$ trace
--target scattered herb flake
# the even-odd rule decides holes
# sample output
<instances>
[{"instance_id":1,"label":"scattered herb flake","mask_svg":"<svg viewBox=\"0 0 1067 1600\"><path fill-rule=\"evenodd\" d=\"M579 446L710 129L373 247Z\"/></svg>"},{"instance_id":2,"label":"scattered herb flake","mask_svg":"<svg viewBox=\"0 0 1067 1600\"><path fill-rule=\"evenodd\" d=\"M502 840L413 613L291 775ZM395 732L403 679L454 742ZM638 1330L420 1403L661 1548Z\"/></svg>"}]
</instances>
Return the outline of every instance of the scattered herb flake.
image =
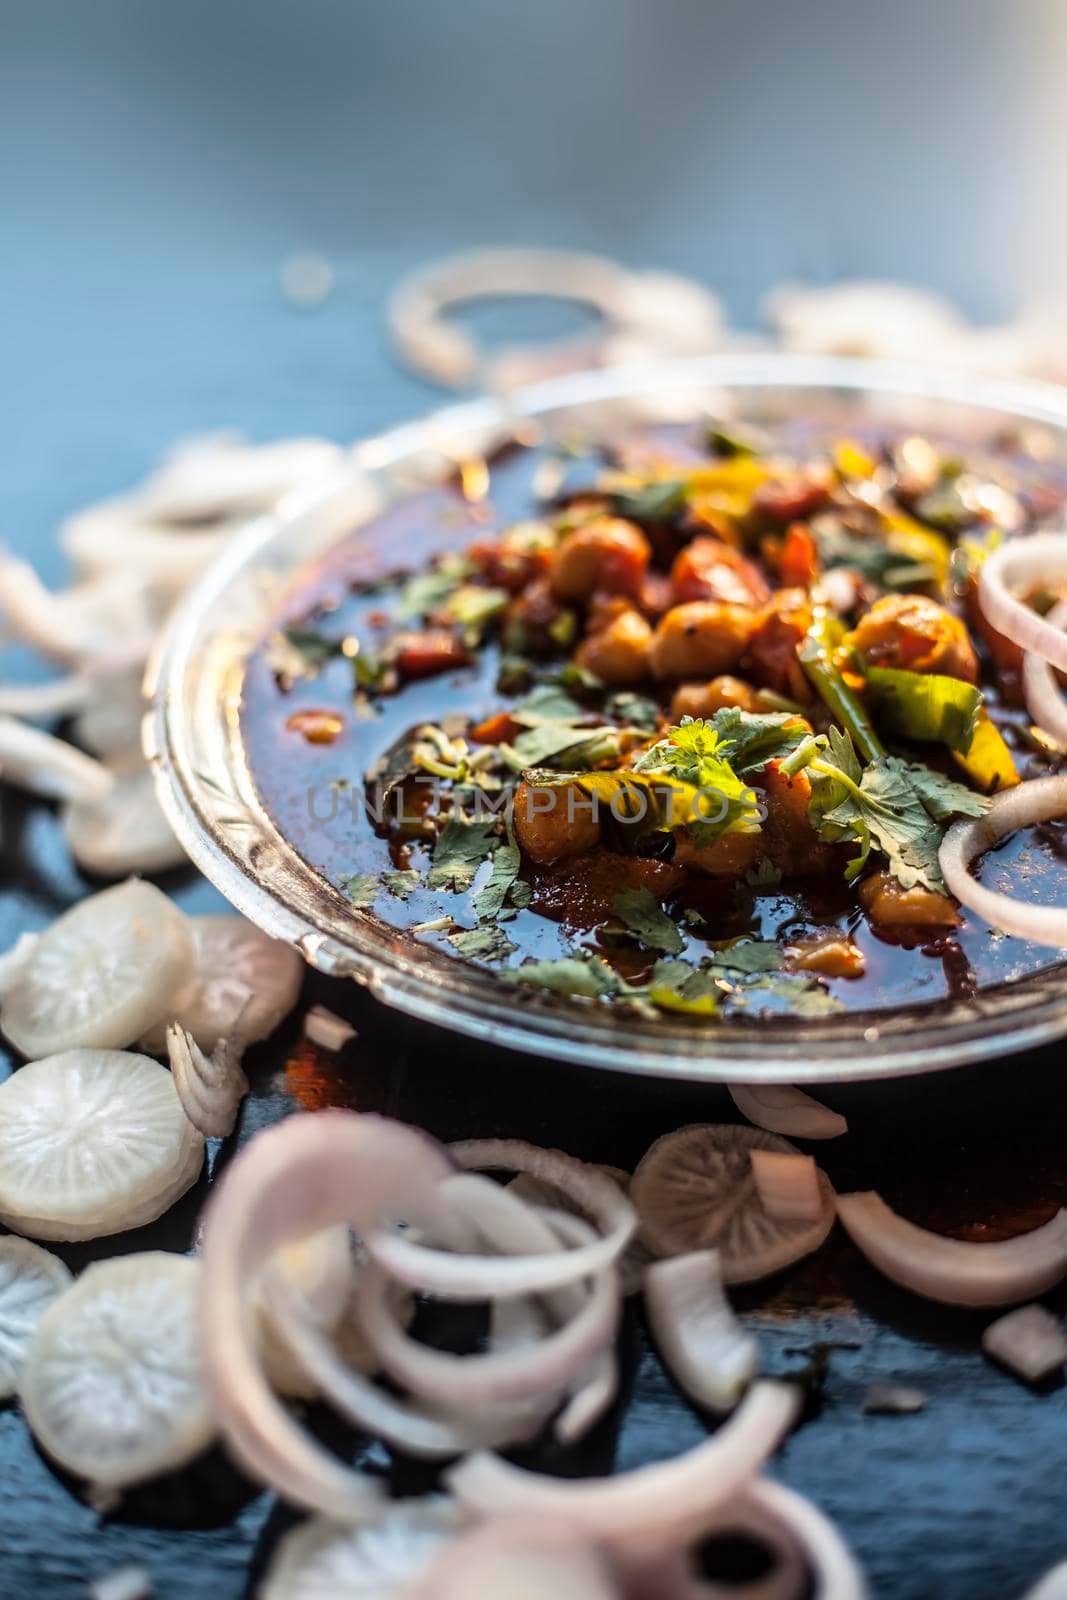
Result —
<instances>
[{"instance_id":1,"label":"scattered herb flake","mask_svg":"<svg viewBox=\"0 0 1067 1600\"><path fill-rule=\"evenodd\" d=\"M479 821L468 820L454 814L449 816L436 841L432 864L427 879L427 887L433 890L448 889L463 891L469 887L480 864L492 851L491 837L496 827L495 820Z\"/></svg>"},{"instance_id":2,"label":"scattered herb flake","mask_svg":"<svg viewBox=\"0 0 1067 1600\"><path fill-rule=\"evenodd\" d=\"M378 875L373 873L360 873L347 878L342 882L347 898L356 907L363 908L373 905L379 891L380 881Z\"/></svg>"},{"instance_id":3,"label":"scattered herb flake","mask_svg":"<svg viewBox=\"0 0 1067 1600\"><path fill-rule=\"evenodd\" d=\"M674 920L666 913L648 888L627 889L615 895L612 904L613 913L622 920L628 930L648 949L660 950L668 954L679 954L685 947L685 941Z\"/></svg>"},{"instance_id":4,"label":"scattered herb flake","mask_svg":"<svg viewBox=\"0 0 1067 1600\"><path fill-rule=\"evenodd\" d=\"M555 993L596 998L620 992L620 981L604 961L596 956L588 959L577 956L556 959L527 961L511 972L517 982L546 989Z\"/></svg>"},{"instance_id":5,"label":"scattered herb flake","mask_svg":"<svg viewBox=\"0 0 1067 1600\"><path fill-rule=\"evenodd\" d=\"M483 925L475 928L462 931L448 935L448 943L461 955L468 959L490 961L503 959L517 948L498 926L492 925Z\"/></svg>"},{"instance_id":6,"label":"scattered herb flake","mask_svg":"<svg viewBox=\"0 0 1067 1600\"><path fill-rule=\"evenodd\" d=\"M421 876L418 870L412 869L404 869L384 872L381 879L382 885L389 893L401 899L406 900L409 894L421 885Z\"/></svg>"},{"instance_id":7,"label":"scattered herb flake","mask_svg":"<svg viewBox=\"0 0 1067 1600\"><path fill-rule=\"evenodd\" d=\"M521 855L518 845L510 838L498 846L493 856L491 872L484 885L474 893L471 902L480 921L487 922L498 918L518 877L521 863Z\"/></svg>"}]
</instances>

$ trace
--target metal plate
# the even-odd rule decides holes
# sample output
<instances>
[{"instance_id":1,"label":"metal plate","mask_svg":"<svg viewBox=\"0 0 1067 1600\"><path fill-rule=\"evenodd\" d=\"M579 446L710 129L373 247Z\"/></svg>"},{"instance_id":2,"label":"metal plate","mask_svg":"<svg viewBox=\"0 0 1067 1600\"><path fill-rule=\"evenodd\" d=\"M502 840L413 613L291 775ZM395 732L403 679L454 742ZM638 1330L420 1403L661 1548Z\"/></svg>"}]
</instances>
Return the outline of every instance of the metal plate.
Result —
<instances>
[{"instance_id":1,"label":"metal plate","mask_svg":"<svg viewBox=\"0 0 1067 1600\"><path fill-rule=\"evenodd\" d=\"M312 965L329 974L352 976L383 1001L429 1022L509 1047L612 1070L691 1080L835 1081L930 1071L1026 1048L1067 1033L1067 972L1060 966L981 992L972 999L918 1004L890 1012L848 1012L825 1019L723 1020L709 1024L618 1015L605 1006L529 992L404 936L368 912L358 912L302 858L279 830L256 792L242 746L240 712L243 666L297 574L404 494L442 481L463 457L512 437L595 436L628 422L689 418L710 412L766 422L807 422L836 429L904 426L978 443L1018 423L1045 426L1054 460L1067 467L1067 392L1048 385L974 382L872 363L759 353L672 362L554 380L500 402L485 399L444 411L357 446L341 471L243 532L176 610L148 677L154 704L145 724L145 745L167 813L191 858L239 910L272 934L296 945Z\"/></svg>"}]
</instances>

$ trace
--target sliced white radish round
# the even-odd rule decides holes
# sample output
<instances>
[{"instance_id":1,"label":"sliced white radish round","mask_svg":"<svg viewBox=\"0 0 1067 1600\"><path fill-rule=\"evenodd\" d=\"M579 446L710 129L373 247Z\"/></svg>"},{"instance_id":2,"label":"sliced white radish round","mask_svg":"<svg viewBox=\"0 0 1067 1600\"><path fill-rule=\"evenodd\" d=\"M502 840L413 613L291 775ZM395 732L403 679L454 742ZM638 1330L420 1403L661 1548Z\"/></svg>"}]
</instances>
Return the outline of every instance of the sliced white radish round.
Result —
<instances>
[{"instance_id":1,"label":"sliced white radish round","mask_svg":"<svg viewBox=\"0 0 1067 1600\"><path fill-rule=\"evenodd\" d=\"M37 942L38 934L25 932L19 936L14 946L0 955L0 1001L5 996L17 976L21 972Z\"/></svg>"},{"instance_id":2,"label":"sliced white radish round","mask_svg":"<svg viewBox=\"0 0 1067 1600\"><path fill-rule=\"evenodd\" d=\"M58 1257L25 1239L13 1236L0 1237L0 1398L7 1398L15 1392L28 1347L38 1324L52 1302L69 1287L73 1280L70 1271Z\"/></svg>"},{"instance_id":3,"label":"sliced white radish round","mask_svg":"<svg viewBox=\"0 0 1067 1600\"><path fill-rule=\"evenodd\" d=\"M281 1277L297 1297L300 1315L324 1333L337 1334L348 1307L357 1281L350 1231L340 1224L284 1246L264 1270L264 1281L255 1293L260 1313L260 1356L266 1376L276 1391L289 1397L311 1399L320 1391L292 1353L283 1325L272 1313L268 1281Z\"/></svg>"},{"instance_id":4,"label":"sliced white radish round","mask_svg":"<svg viewBox=\"0 0 1067 1600\"><path fill-rule=\"evenodd\" d=\"M19 1393L30 1428L46 1452L66 1470L101 1487L122 1487L182 1466L207 1446L215 1430L201 1367L199 1329L200 1263L193 1258L148 1251L94 1264L47 1311L38 1326L23 1369Z\"/></svg>"},{"instance_id":5,"label":"sliced white radish round","mask_svg":"<svg viewBox=\"0 0 1067 1600\"><path fill-rule=\"evenodd\" d=\"M203 1140L186 1119L169 1072L150 1058L117 1051L81 1050L62 1053L25 1066L0 1085L0 1220L18 1232L49 1239L70 1240L98 1237L143 1225L161 1215L195 1180L203 1163Z\"/></svg>"},{"instance_id":6,"label":"sliced white radish round","mask_svg":"<svg viewBox=\"0 0 1067 1600\"><path fill-rule=\"evenodd\" d=\"M822 1214L814 1221L776 1220L769 1215L759 1195L752 1170L752 1151L799 1154L787 1141L762 1130L740 1125L693 1125L660 1137L641 1160L631 1184L631 1198L637 1210L644 1242L659 1257L673 1256L711 1248L718 1249L723 1283L749 1282L778 1271L818 1248L829 1234L835 1216L833 1191L823 1173L817 1174L823 1199Z\"/></svg>"},{"instance_id":7,"label":"sliced white radish round","mask_svg":"<svg viewBox=\"0 0 1067 1600\"><path fill-rule=\"evenodd\" d=\"M415 1579L459 1528L460 1518L454 1501L441 1494L384 1503L363 1523L354 1527L315 1517L297 1526L279 1543L268 1572L258 1592L259 1600L393 1600Z\"/></svg>"},{"instance_id":8,"label":"sliced white radish round","mask_svg":"<svg viewBox=\"0 0 1067 1600\"><path fill-rule=\"evenodd\" d=\"M43 932L8 989L0 1016L0 1028L13 1045L31 1060L79 1047L121 1048L133 1042L162 1015L171 996L187 983L194 966L194 938L186 918L159 889L133 879L81 901Z\"/></svg>"},{"instance_id":9,"label":"sliced white radish round","mask_svg":"<svg viewBox=\"0 0 1067 1600\"><path fill-rule=\"evenodd\" d=\"M75 801L64 808L62 820L66 841L78 865L85 871L100 877L120 877L132 873L160 873L186 864L187 858L158 801L154 777L137 751L107 767L114 780L111 789L99 799Z\"/></svg>"},{"instance_id":10,"label":"sliced white radish round","mask_svg":"<svg viewBox=\"0 0 1067 1600\"><path fill-rule=\"evenodd\" d=\"M211 1052L221 1037L238 1037L247 1045L269 1037L297 1003L304 972L303 962L293 947L271 938L239 915L198 915L189 919L195 943L195 963L191 979L182 992L171 998L172 1010L160 1025L148 1031L142 1042L150 1051L165 1048L165 1023L174 1020L188 1031L202 1050Z\"/></svg>"}]
</instances>

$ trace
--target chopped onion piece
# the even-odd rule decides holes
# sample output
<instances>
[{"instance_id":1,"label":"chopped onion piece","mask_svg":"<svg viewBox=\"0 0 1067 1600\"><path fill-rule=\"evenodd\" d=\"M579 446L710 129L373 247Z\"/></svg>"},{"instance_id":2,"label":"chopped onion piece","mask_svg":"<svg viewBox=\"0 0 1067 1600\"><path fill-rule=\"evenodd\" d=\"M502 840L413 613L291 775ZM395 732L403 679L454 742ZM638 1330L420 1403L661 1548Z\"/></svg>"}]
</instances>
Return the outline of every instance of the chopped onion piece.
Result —
<instances>
[{"instance_id":1,"label":"chopped onion piece","mask_svg":"<svg viewBox=\"0 0 1067 1600\"><path fill-rule=\"evenodd\" d=\"M775 1084L761 1085L731 1084L728 1089L738 1109L753 1124L773 1133L810 1139L829 1139L845 1134L849 1128L846 1119L804 1092L792 1086Z\"/></svg>"},{"instance_id":2,"label":"chopped onion piece","mask_svg":"<svg viewBox=\"0 0 1067 1600\"><path fill-rule=\"evenodd\" d=\"M61 678L34 684L0 684L0 714L29 719L67 717L83 709L93 692L93 681L87 673L74 673Z\"/></svg>"},{"instance_id":3,"label":"chopped onion piece","mask_svg":"<svg viewBox=\"0 0 1067 1600\"><path fill-rule=\"evenodd\" d=\"M822 1213L815 1222L777 1221L769 1215L757 1191L751 1157L756 1150L797 1156L795 1148L777 1136L755 1128L731 1125L693 1125L657 1139L640 1163L631 1184L631 1195L639 1215L644 1243L658 1256L672 1256L710 1247L719 1251L723 1283L749 1282L778 1271L822 1245L834 1222L833 1192L823 1173L818 1175L823 1197Z\"/></svg>"},{"instance_id":4,"label":"chopped onion piece","mask_svg":"<svg viewBox=\"0 0 1067 1600\"><path fill-rule=\"evenodd\" d=\"M1031 1304L1012 1311L994 1321L984 1331L981 1342L984 1351L1028 1382L1035 1383L1067 1365L1067 1339L1057 1319L1043 1305Z\"/></svg>"},{"instance_id":5,"label":"chopped onion piece","mask_svg":"<svg viewBox=\"0 0 1067 1600\"><path fill-rule=\"evenodd\" d=\"M1062 747L1067 748L1067 705L1051 666L1046 659L1035 651L1028 651L1024 657L1022 680L1027 708L1035 724ZM1046 620L1049 626L1063 630L1067 625L1067 601L1061 601L1049 611Z\"/></svg>"},{"instance_id":6,"label":"chopped onion piece","mask_svg":"<svg viewBox=\"0 0 1067 1600\"><path fill-rule=\"evenodd\" d=\"M824 1202L819 1180L819 1172L812 1157L799 1154L787 1154L771 1151L752 1150L751 1160L756 1189L769 1217L778 1222L816 1223L821 1216Z\"/></svg>"},{"instance_id":7,"label":"chopped onion piece","mask_svg":"<svg viewBox=\"0 0 1067 1600\"><path fill-rule=\"evenodd\" d=\"M986 556L979 571L979 600L986 618L997 631L1026 651L1033 651L1060 670L1067 671L1067 637L1061 629L1016 598L1015 591L1032 591L1067 578L1067 535L1047 532L1007 541Z\"/></svg>"},{"instance_id":8,"label":"chopped onion piece","mask_svg":"<svg viewBox=\"0 0 1067 1600\"><path fill-rule=\"evenodd\" d=\"M162 1252L146 1252L93 1264L45 1313L34 1336L20 1382L20 1400L31 1429L45 1451L70 1472L101 1487L121 1487L182 1466L206 1447L216 1428L203 1379L198 1322L202 1266L195 1259Z\"/></svg>"},{"instance_id":9,"label":"chopped onion piece","mask_svg":"<svg viewBox=\"0 0 1067 1600\"><path fill-rule=\"evenodd\" d=\"M106 800L114 785L113 775L101 763L51 734L6 715L0 717L0 780L46 798L100 805Z\"/></svg>"},{"instance_id":10,"label":"chopped onion piece","mask_svg":"<svg viewBox=\"0 0 1067 1600\"><path fill-rule=\"evenodd\" d=\"M757 1372L758 1356L755 1340L739 1325L723 1289L717 1251L707 1250L660 1261L647 1268L645 1279L645 1304L654 1338L669 1372L688 1396L699 1405L720 1414L733 1410Z\"/></svg>"},{"instance_id":11,"label":"chopped onion piece","mask_svg":"<svg viewBox=\"0 0 1067 1600\"><path fill-rule=\"evenodd\" d=\"M1045 1225L1006 1241L971 1243L934 1234L896 1215L875 1191L838 1196L837 1213L854 1243L871 1262L895 1282L927 1298L946 1304L975 1307L1013 1304L1045 1292L1067 1275L1067 1211L1060 1209Z\"/></svg>"},{"instance_id":12,"label":"chopped onion piece","mask_svg":"<svg viewBox=\"0 0 1067 1600\"><path fill-rule=\"evenodd\" d=\"M902 1385L876 1383L870 1385L863 1396L863 1411L870 1414L903 1415L917 1413L923 1409L926 1397L920 1389Z\"/></svg>"},{"instance_id":13,"label":"chopped onion piece","mask_svg":"<svg viewBox=\"0 0 1067 1600\"><path fill-rule=\"evenodd\" d=\"M309 1519L291 1530L277 1545L268 1573L257 1591L258 1600L365 1600L400 1600L401 1589L414 1581L458 1530L459 1520L455 1503L443 1495L428 1495L419 1498L385 1502L367 1520L354 1527L320 1518Z\"/></svg>"},{"instance_id":14,"label":"chopped onion piece","mask_svg":"<svg viewBox=\"0 0 1067 1600\"><path fill-rule=\"evenodd\" d=\"M713 1523L721 1506L755 1475L791 1426L799 1406L799 1393L791 1386L765 1380L754 1385L739 1407L711 1439L682 1456L612 1478L561 1481L527 1471L486 1453L475 1454L446 1473L446 1481L462 1505L475 1515L532 1514L556 1517L592 1538L608 1540L615 1549L633 1549L644 1555L693 1541Z\"/></svg>"},{"instance_id":15,"label":"chopped onion piece","mask_svg":"<svg viewBox=\"0 0 1067 1600\"><path fill-rule=\"evenodd\" d=\"M227 1137L234 1129L240 1104L250 1088L240 1064L241 1046L224 1039L219 1041L210 1056L205 1055L190 1034L177 1023L167 1027L167 1051L174 1083L183 1107L192 1125L205 1137Z\"/></svg>"},{"instance_id":16,"label":"chopped onion piece","mask_svg":"<svg viewBox=\"0 0 1067 1600\"><path fill-rule=\"evenodd\" d=\"M89 1587L89 1600L150 1600L155 1592L150 1574L146 1568L139 1564L126 1564L92 1581Z\"/></svg>"},{"instance_id":17,"label":"chopped onion piece","mask_svg":"<svg viewBox=\"0 0 1067 1600\"><path fill-rule=\"evenodd\" d=\"M979 883L969 869L974 860L1005 835L1033 824L1067 817L1067 774L1028 780L993 797L988 811L980 818L958 821L949 828L941 844L939 858L946 885L959 901L1004 932L1048 947L1067 948L1067 907L1034 905L987 888Z\"/></svg>"},{"instance_id":18,"label":"chopped onion piece","mask_svg":"<svg viewBox=\"0 0 1067 1600\"><path fill-rule=\"evenodd\" d=\"M322 1005L313 1005L307 1012L304 1019L303 1031L306 1038L321 1048L333 1053L340 1051L357 1036L357 1031L351 1024Z\"/></svg>"}]
</instances>

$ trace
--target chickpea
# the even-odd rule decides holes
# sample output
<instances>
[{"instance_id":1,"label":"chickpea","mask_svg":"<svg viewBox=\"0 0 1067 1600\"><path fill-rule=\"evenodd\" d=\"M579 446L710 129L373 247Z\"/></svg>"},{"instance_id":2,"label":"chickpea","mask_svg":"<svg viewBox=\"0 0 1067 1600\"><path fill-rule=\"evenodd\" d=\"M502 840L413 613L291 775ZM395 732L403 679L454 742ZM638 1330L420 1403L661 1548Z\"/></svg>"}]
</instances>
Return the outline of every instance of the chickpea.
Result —
<instances>
[{"instance_id":1,"label":"chickpea","mask_svg":"<svg viewBox=\"0 0 1067 1600\"><path fill-rule=\"evenodd\" d=\"M760 704L754 689L742 679L723 674L706 683L683 683L675 690L671 704L671 720L678 723L684 715L699 719L711 717L716 712L727 707L737 707L748 712L759 712Z\"/></svg>"},{"instance_id":2,"label":"chickpea","mask_svg":"<svg viewBox=\"0 0 1067 1600\"><path fill-rule=\"evenodd\" d=\"M954 903L948 896L917 885L906 891L890 873L882 871L868 876L859 885L859 899L871 923L881 928L894 931L906 931L910 929L942 929L959 926L960 919Z\"/></svg>"},{"instance_id":3,"label":"chickpea","mask_svg":"<svg viewBox=\"0 0 1067 1600\"><path fill-rule=\"evenodd\" d=\"M620 613L601 630L588 636L576 652L575 661L581 667L594 674L606 684L629 687L640 683L649 676L649 655L653 629L638 612L628 609Z\"/></svg>"},{"instance_id":4,"label":"chickpea","mask_svg":"<svg viewBox=\"0 0 1067 1600\"><path fill-rule=\"evenodd\" d=\"M684 830L678 832L673 862L690 870L713 876L738 878L753 867L763 851L760 832L725 832L711 845L698 845L687 839Z\"/></svg>"},{"instance_id":5,"label":"chickpea","mask_svg":"<svg viewBox=\"0 0 1067 1600\"><path fill-rule=\"evenodd\" d=\"M874 604L844 641L869 666L878 666L920 672L945 674L972 683L978 682L978 664L974 649L963 621L934 600L919 594L886 595Z\"/></svg>"},{"instance_id":6,"label":"chickpea","mask_svg":"<svg viewBox=\"0 0 1067 1600\"><path fill-rule=\"evenodd\" d=\"M539 864L546 865L572 857L590 854L600 843L600 826L591 801L576 785L559 786L535 785L523 779L516 791L513 808L513 823L516 839L524 855Z\"/></svg>"},{"instance_id":7,"label":"chickpea","mask_svg":"<svg viewBox=\"0 0 1067 1600\"><path fill-rule=\"evenodd\" d=\"M692 602L672 608L657 625L652 641L650 657L653 675L659 679L691 679L697 676L713 677L736 667L748 643L756 618L755 611L747 607L707 600Z\"/></svg>"},{"instance_id":8,"label":"chickpea","mask_svg":"<svg viewBox=\"0 0 1067 1600\"><path fill-rule=\"evenodd\" d=\"M558 600L573 602L588 600L596 590L638 598L651 554L649 543L640 529L626 520L607 516L599 516L566 535L555 552L550 575L551 591Z\"/></svg>"}]
</instances>

